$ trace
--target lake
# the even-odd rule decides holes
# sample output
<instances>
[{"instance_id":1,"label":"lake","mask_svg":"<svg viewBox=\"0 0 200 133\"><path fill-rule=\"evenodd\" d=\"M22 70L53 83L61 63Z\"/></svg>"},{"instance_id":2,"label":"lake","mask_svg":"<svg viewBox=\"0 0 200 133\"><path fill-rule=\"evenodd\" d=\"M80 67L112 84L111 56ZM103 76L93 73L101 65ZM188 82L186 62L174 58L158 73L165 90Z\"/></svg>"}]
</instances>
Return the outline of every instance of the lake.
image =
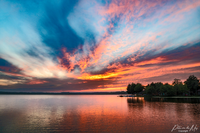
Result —
<instances>
[{"instance_id":1,"label":"lake","mask_svg":"<svg viewBox=\"0 0 200 133\"><path fill-rule=\"evenodd\" d=\"M200 99L193 99L189 98L181 99L169 99L134 97L117 97L117 95L0 95L0 133L35 132L35 133L44 132L110 132L114 133L117 132L152 133L158 133L181 132L175 127L179 126L191 128L191 130L187 132L200 132L200 122Z\"/></svg>"}]
</instances>

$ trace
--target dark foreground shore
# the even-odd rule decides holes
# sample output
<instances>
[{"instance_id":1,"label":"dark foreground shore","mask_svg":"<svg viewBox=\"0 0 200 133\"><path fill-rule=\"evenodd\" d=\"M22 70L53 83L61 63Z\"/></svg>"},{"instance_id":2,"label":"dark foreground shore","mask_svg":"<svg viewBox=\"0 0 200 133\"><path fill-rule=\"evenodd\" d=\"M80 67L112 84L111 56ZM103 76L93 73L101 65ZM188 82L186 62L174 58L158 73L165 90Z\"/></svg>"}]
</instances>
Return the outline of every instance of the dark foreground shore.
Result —
<instances>
[{"instance_id":1,"label":"dark foreground shore","mask_svg":"<svg viewBox=\"0 0 200 133\"><path fill-rule=\"evenodd\" d=\"M152 98L200 98L200 96L152 96Z\"/></svg>"}]
</instances>

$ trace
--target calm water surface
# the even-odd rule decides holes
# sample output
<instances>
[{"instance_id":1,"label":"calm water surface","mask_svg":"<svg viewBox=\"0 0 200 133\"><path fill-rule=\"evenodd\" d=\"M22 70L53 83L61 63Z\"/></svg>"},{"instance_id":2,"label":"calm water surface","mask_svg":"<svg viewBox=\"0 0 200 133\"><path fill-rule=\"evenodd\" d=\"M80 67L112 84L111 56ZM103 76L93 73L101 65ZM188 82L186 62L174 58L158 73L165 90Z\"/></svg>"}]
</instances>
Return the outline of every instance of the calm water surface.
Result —
<instances>
[{"instance_id":1,"label":"calm water surface","mask_svg":"<svg viewBox=\"0 0 200 133\"><path fill-rule=\"evenodd\" d=\"M42 132L115 132L155 133L159 133L163 132L169 133L175 125L188 126L196 125L200 128L200 99L155 99L118 97L115 95L0 95L0 132L11 132L15 133L20 132L33 132L37 133ZM199 129L194 132L200 132ZM178 132L177 130L172 132Z\"/></svg>"}]
</instances>

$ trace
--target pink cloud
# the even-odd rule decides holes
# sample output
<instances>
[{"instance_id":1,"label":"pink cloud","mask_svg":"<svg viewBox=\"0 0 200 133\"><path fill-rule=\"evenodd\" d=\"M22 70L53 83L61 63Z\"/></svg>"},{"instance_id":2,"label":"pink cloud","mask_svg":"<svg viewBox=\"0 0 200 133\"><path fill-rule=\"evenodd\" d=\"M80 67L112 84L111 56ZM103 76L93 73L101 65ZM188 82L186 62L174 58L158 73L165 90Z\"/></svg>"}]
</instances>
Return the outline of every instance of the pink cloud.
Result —
<instances>
[{"instance_id":1,"label":"pink cloud","mask_svg":"<svg viewBox=\"0 0 200 133\"><path fill-rule=\"evenodd\" d=\"M47 81L37 80L31 80L31 81L26 84L32 85L35 84L42 84L47 83Z\"/></svg>"}]
</instances>

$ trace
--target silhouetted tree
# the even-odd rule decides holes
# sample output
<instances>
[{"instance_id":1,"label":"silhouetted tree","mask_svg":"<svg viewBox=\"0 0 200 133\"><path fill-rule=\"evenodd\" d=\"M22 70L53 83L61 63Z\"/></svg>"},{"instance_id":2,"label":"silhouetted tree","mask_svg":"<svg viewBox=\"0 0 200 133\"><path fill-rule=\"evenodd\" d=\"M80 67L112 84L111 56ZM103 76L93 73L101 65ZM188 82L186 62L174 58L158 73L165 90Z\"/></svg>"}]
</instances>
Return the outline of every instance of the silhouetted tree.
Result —
<instances>
[{"instance_id":1,"label":"silhouetted tree","mask_svg":"<svg viewBox=\"0 0 200 133\"><path fill-rule=\"evenodd\" d=\"M166 85L162 85L160 88L161 95L166 95L167 93L167 87L166 86L168 85L164 84Z\"/></svg>"},{"instance_id":2,"label":"silhouetted tree","mask_svg":"<svg viewBox=\"0 0 200 133\"><path fill-rule=\"evenodd\" d=\"M173 88L176 92L176 95L182 95L184 93L189 93L189 88L188 90L187 85L183 85L182 83L178 83L180 84L175 84L173 87Z\"/></svg>"},{"instance_id":3,"label":"silhouetted tree","mask_svg":"<svg viewBox=\"0 0 200 133\"><path fill-rule=\"evenodd\" d=\"M174 85L182 83L180 79L177 79L175 78L172 84L173 85Z\"/></svg>"},{"instance_id":4,"label":"silhouetted tree","mask_svg":"<svg viewBox=\"0 0 200 133\"><path fill-rule=\"evenodd\" d=\"M145 91L146 94L152 94L150 95L155 94L160 94L161 93L160 89L163 84L164 83L159 82L155 83L151 82L153 83L147 85Z\"/></svg>"},{"instance_id":5,"label":"silhouetted tree","mask_svg":"<svg viewBox=\"0 0 200 133\"><path fill-rule=\"evenodd\" d=\"M127 93L130 94L131 94L131 86L132 85L128 84L127 89Z\"/></svg>"},{"instance_id":6,"label":"silhouetted tree","mask_svg":"<svg viewBox=\"0 0 200 133\"><path fill-rule=\"evenodd\" d=\"M192 75L184 82L185 84L184 86L180 79L174 79L174 81L171 85L167 83L164 84L160 82L154 83L153 81L152 83L147 85L145 91L146 94L155 95L166 95L171 96L178 95L182 95L190 92L190 91L197 94L197 90L200 89L200 84L198 79L193 75ZM136 83L132 83L127 86L127 93L132 94L140 92L144 89L144 85L143 87L141 83L134 84Z\"/></svg>"},{"instance_id":7,"label":"silhouetted tree","mask_svg":"<svg viewBox=\"0 0 200 133\"><path fill-rule=\"evenodd\" d=\"M163 86L165 86L166 87L167 91L167 95L172 96L176 95L176 91L177 90L173 89L173 86L168 84Z\"/></svg>"},{"instance_id":8,"label":"silhouetted tree","mask_svg":"<svg viewBox=\"0 0 200 133\"><path fill-rule=\"evenodd\" d=\"M136 86L136 84L134 83L130 84L127 86L127 93L130 94L134 94L135 93L134 89Z\"/></svg>"},{"instance_id":9,"label":"silhouetted tree","mask_svg":"<svg viewBox=\"0 0 200 133\"><path fill-rule=\"evenodd\" d=\"M197 79L198 78L193 75L190 75L188 79L184 82L187 86L187 87L192 93L196 93L197 95L197 91L199 84L199 80Z\"/></svg>"},{"instance_id":10,"label":"silhouetted tree","mask_svg":"<svg viewBox=\"0 0 200 133\"><path fill-rule=\"evenodd\" d=\"M136 85L137 84L133 83L131 85L131 94L132 94L136 93L135 89Z\"/></svg>"},{"instance_id":11,"label":"silhouetted tree","mask_svg":"<svg viewBox=\"0 0 200 133\"><path fill-rule=\"evenodd\" d=\"M160 89L162 85L163 87L163 83L160 82L156 82L158 83L155 83L155 89L157 93L160 93Z\"/></svg>"},{"instance_id":12,"label":"silhouetted tree","mask_svg":"<svg viewBox=\"0 0 200 133\"><path fill-rule=\"evenodd\" d=\"M165 84L160 87L160 91L162 95L167 95L172 96L176 94L176 90L172 88L174 87L173 86L168 84L167 82L166 84Z\"/></svg>"},{"instance_id":13,"label":"silhouetted tree","mask_svg":"<svg viewBox=\"0 0 200 133\"><path fill-rule=\"evenodd\" d=\"M149 85L149 86L146 87L145 92L147 94L154 95L152 94L156 93L156 90L154 86Z\"/></svg>"},{"instance_id":14,"label":"silhouetted tree","mask_svg":"<svg viewBox=\"0 0 200 133\"><path fill-rule=\"evenodd\" d=\"M134 89L135 92L140 92L145 88L141 85L143 84L137 83Z\"/></svg>"}]
</instances>

